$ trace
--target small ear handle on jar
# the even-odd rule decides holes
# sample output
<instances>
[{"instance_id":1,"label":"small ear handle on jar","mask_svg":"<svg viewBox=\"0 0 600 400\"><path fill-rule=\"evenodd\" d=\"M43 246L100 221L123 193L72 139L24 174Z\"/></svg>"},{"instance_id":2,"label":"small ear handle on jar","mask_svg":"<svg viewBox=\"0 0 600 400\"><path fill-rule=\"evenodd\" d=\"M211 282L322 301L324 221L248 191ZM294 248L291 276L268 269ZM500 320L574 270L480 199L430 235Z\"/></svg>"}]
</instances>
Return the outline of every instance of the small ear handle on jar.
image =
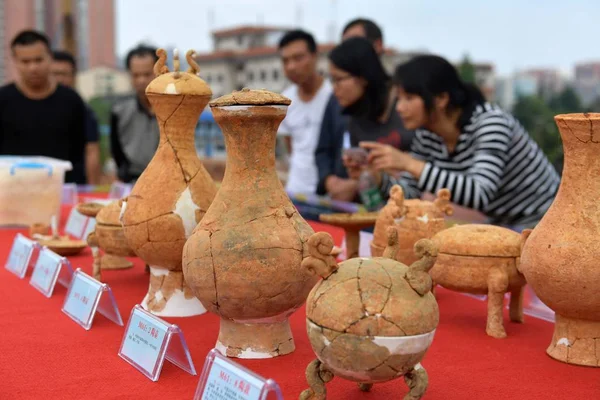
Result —
<instances>
[{"instance_id":1,"label":"small ear handle on jar","mask_svg":"<svg viewBox=\"0 0 600 400\"><path fill-rule=\"evenodd\" d=\"M438 251L437 247L434 242L428 239L420 239L415 243L414 248L415 253L420 259L410 265L406 277L405 277L409 284L418 294L422 296L431 291L433 283L429 272L436 262Z\"/></svg>"},{"instance_id":2,"label":"small ear handle on jar","mask_svg":"<svg viewBox=\"0 0 600 400\"><path fill-rule=\"evenodd\" d=\"M395 226L389 226L386 231L387 235L387 245L384 251L382 257L396 260L397 255L399 248L398 231Z\"/></svg>"},{"instance_id":3,"label":"small ear handle on jar","mask_svg":"<svg viewBox=\"0 0 600 400\"><path fill-rule=\"evenodd\" d=\"M453 207L451 203L451 193L449 189L443 188L438 190L436 199L434 200L434 204L439 211L446 214L448 216L452 216L454 211Z\"/></svg>"},{"instance_id":4,"label":"small ear handle on jar","mask_svg":"<svg viewBox=\"0 0 600 400\"><path fill-rule=\"evenodd\" d=\"M313 274L316 274L326 279L339 268L334 258L331 254L334 244L333 240L330 234L325 232L318 232L311 235L306 245L308 250L308 256L303 259L301 265L304 268Z\"/></svg>"}]
</instances>

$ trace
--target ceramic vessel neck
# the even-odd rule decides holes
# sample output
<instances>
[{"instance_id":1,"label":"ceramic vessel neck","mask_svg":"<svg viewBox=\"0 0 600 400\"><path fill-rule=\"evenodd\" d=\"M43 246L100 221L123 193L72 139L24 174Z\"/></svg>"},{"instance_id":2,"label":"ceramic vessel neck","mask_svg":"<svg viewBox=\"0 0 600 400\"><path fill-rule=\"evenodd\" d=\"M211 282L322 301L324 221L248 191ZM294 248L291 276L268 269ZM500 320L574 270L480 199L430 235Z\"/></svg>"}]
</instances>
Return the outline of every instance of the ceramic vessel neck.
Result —
<instances>
[{"instance_id":1,"label":"ceramic vessel neck","mask_svg":"<svg viewBox=\"0 0 600 400\"><path fill-rule=\"evenodd\" d=\"M197 96L173 95L148 94L148 97L156 116L160 130L160 140L161 144L167 141L175 148L183 149L187 149L195 151L195 130L199 117L209 100L209 97Z\"/></svg>"},{"instance_id":2,"label":"ceramic vessel neck","mask_svg":"<svg viewBox=\"0 0 600 400\"><path fill-rule=\"evenodd\" d=\"M268 176L272 178L278 179L275 167L275 147L277 131L281 121L285 118L287 106L226 106L213 108L213 114L216 121L222 129L227 151L227 164L223 182L233 176L237 179L244 177L249 179Z\"/></svg>"}]
</instances>

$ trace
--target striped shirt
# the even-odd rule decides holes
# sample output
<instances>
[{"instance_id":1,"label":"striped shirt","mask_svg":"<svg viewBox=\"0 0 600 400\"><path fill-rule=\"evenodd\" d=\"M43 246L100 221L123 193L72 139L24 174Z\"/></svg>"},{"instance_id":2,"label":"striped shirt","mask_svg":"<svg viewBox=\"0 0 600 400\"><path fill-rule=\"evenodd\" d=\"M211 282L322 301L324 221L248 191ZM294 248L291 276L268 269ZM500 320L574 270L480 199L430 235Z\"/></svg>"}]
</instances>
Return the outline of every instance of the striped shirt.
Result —
<instances>
[{"instance_id":1,"label":"striped shirt","mask_svg":"<svg viewBox=\"0 0 600 400\"><path fill-rule=\"evenodd\" d=\"M407 198L419 198L422 192L436 193L441 188L450 189L453 203L480 211L488 217L490 223L501 225L534 225L539 221L550 206L556 194L560 181L560 177L543 152L514 117L493 104L485 103L476 107L470 120L464 127L458 138L454 153L450 154L442 138L434 133L424 130L417 131L411 147L411 153L415 158L426 162L423 172L418 180L405 171L396 178L384 173L381 185L382 192L386 195L394 184L401 184Z\"/></svg>"}]
</instances>

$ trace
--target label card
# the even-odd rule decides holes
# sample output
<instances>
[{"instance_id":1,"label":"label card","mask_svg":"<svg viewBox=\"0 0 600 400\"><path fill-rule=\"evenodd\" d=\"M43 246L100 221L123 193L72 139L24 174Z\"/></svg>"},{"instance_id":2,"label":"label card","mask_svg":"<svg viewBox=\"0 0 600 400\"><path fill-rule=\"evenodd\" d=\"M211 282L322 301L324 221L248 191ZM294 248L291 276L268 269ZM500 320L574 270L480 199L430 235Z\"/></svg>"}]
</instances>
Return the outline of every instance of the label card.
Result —
<instances>
[{"instance_id":1,"label":"label card","mask_svg":"<svg viewBox=\"0 0 600 400\"><path fill-rule=\"evenodd\" d=\"M223 355L218 350L214 349L209 352L206 359L198 386L193 400L226 400L230 399L243 400L266 400L269 393L274 393L277 400L283 400L283 396L277 383L271 379L265 379L242 366L233 362Z\"/></svg>"},{"instance_id":2,"label":"label card","mask_svg":"<svg viewBox=\"0 0 600 400\"><path fill-rule=\"evenodd\" d=\"M84 233L88 222L88 219L89 218L78 212L76 208L72 208L65 227L65 233L69 234L77 239L81 239Z\"/></svg>"},{"instance_id":3,"label":"label card","mask_svg":"<svg viewBox=\"0 0 600 400\"><path fill-rule=\"evenodd\" d=\"M97 311L118 325L123 327L123 323L112 292L108 285L100 282L83 272L78 268L75 272L67 293L65 301L63 305L62 311L85 329L90 330L94 318Z\"/></svg>"},{"instance_id":4,"label":"label card","mask_svg":"<svg viewBox=\"0 0 600 400\"><path fill-rule=\"evenodd\" d=\"M68 288L70 284L73 272L70 262L65 258L58 255L44 246L40 252L30 280L31 285L47 297L51 297L57 281Z\"/></svg>"},{"instance_id":5,"label":"label card","mask_svg":"<svg viewBox=\"0 0 600 400\"><path fill-rule=\"evenodd\" d=\"M111 186L109 194L109 199L121 199L125 197L130 193L132 189L132 185L130 184L119 182L114 182Z\"/></svg>"},{"instance_id":6,"label":"label card","mask_svg":"<svg viewBox=\"0 0 600 400\"><path fill-rule=\"evenodd\" d=\"M134 305L125 332L118 355L129 363L154 382L158 380L164 360L166 359L192 375L196 375L196 371L186 342L182 332L177 325L170 324L146 311L139 305Z\"/></svg>"},{"instance_id":7,"label":"label card","mask_svg":"<svg viewBox=\"0 0 600 400\"><path fill-rule=\"evenodd\" d=\"M40 247L38 243L27 238L19 232L15 238L6 263L5 268L16 275L22 280L25 276L32 259L35 250L39 250Z\"/></svg>"}]
</instances>

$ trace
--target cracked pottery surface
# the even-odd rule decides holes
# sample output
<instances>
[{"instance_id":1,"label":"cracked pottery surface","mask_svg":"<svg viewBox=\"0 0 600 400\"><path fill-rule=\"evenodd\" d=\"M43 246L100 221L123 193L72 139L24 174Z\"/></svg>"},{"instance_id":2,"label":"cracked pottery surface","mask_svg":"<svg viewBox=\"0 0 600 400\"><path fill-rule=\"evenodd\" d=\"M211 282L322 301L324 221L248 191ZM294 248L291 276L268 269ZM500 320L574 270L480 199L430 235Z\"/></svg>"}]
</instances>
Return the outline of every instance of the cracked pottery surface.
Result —
<instances>
[{"instance_id":1,"label":"cracked pottery surface","mask_svg":"<svg viewBox=\"0 0 600 400\"><path fill-rule=\"evenodd\" d=\"M397 260L407 265L417 260L413 251L414 244L421 239L430 239L437 233L447 228L444 216L453 214L453 209L450 203L451 194L448 189L440 189L434 202L418 199L405 199L401 186L395 184L390 191L390 198L378 215L373 234L373 239L370 245L372 256L381 256L386 246L387 238L386 232L388 227L393 226L399 231L400 249L397 256Z\"/></svg>"},{"instance_id":2,"label":"cracked pottery surface","mask_svg":"<svg viewBox=\"0 0 600 400\"><path fill-rule=\"evenodd\" d=\"M439 309L434 296L431 292L432 283L428 271L434 263L438 251L432 241L423 239L414 244L418 260L409 267L391 258L398 249L397 231L391 226L387 231L390 239L384 257L362 258L349 259L337 265L328 252L334 241L327 233L320 232L312 236L308 247L312 247L311 256L304 261L305 267L324 278L311 290L307 300L307 333L321 369L320 373L313 374L314 364L310 363L306 373L311 388L301 394L301 399L326 399L322 385L332 379L323 379L323 370L336 376L365 385L360 388L367 391L373 383L382 382L405 376L408 382L416 371L420 371L419 388L410 398L421 398L427 385L426 373L420 364L431 344L439 321Z\"/></svg>"},{"instance_id":3,"label":"cracked pottery surface","mask_svg":"<svg viewBox=\"0 0 600 400\"><path fill-rule=\"evenodd\" d=\"M194 141L194 132L199 116L212 95L210 88L197 74L199 69L193 58L193 51L188 51L186 58L190 68L185 72L179 71L179 60L177 52L174 58L174 71L170 72L166 65L166 52L160 48L157 52L159 58L154 68L156 77L147 87L146 92L160 127L160 139L158 148L150 163L137 181L130 194L123 202L121 220L127 241L138 257L150 266L150 285L148 293L142 302L143 307L156 315L165 316L190 316L205 313L204 307L191 293L184 280L182 270L182 253L185 242L210 205L217 191L215 184L197 156Z\"/></svg>"},{"instance_id":4,"label":"cracked pottery surface","mask_svg":"<svg viewBox=\"0 0 600 400\"><path fill-rule=\"evenodd\" d=\"M186 279L194 293L209 311L221 316L220 329L217 346L226 356L244 358L269 358L292 352L295 348L288 320L289 315L302 305L317 279L300 266L306 254L306 243L313 230L297 211L283 188L275 170L275 144L277 128L285 116L290 100L278 94L262 90L243 89L215 100L210 104L215 119L223 131L227 153L226 171L219 190L211 206L184 246L183 266Z\"/></svg>"},{"instance_id":5,"label":"cracked pottery surface","mask_svg":"<svg viewBox=\"0 0 600 400\"><path fill-rule=\"evenodd\" d=\"M517 270L522 242L521 234L506 228L481 224L455 225L438 233L432 238L439 250L437 261L430 272L434 282L448 289L465 293L487 295L488 311L486 332L492 337L501 338L506 337L503 320L504 293L511 293L510 318L513 322L523 322L523 295L526 282L524 276Z\"/></svg>"},{"instance_id":6,"label":"cracked pottery surface","mask_svg":"<svg viewBox=\"0 0 600 400\"><path fill-rule=\"evenodd\" d=\"M527 238L522 251L520 269L540 300L555 312L555 328L551 342L546 351L553 358L566 363L596 367L600 367L600 248L598 241L600 230L600 114L596 113L556 115L555 120L562 138L564 153L564 166L559 191L552 205L543 218Z\"/></svg>"}]
</instances>

